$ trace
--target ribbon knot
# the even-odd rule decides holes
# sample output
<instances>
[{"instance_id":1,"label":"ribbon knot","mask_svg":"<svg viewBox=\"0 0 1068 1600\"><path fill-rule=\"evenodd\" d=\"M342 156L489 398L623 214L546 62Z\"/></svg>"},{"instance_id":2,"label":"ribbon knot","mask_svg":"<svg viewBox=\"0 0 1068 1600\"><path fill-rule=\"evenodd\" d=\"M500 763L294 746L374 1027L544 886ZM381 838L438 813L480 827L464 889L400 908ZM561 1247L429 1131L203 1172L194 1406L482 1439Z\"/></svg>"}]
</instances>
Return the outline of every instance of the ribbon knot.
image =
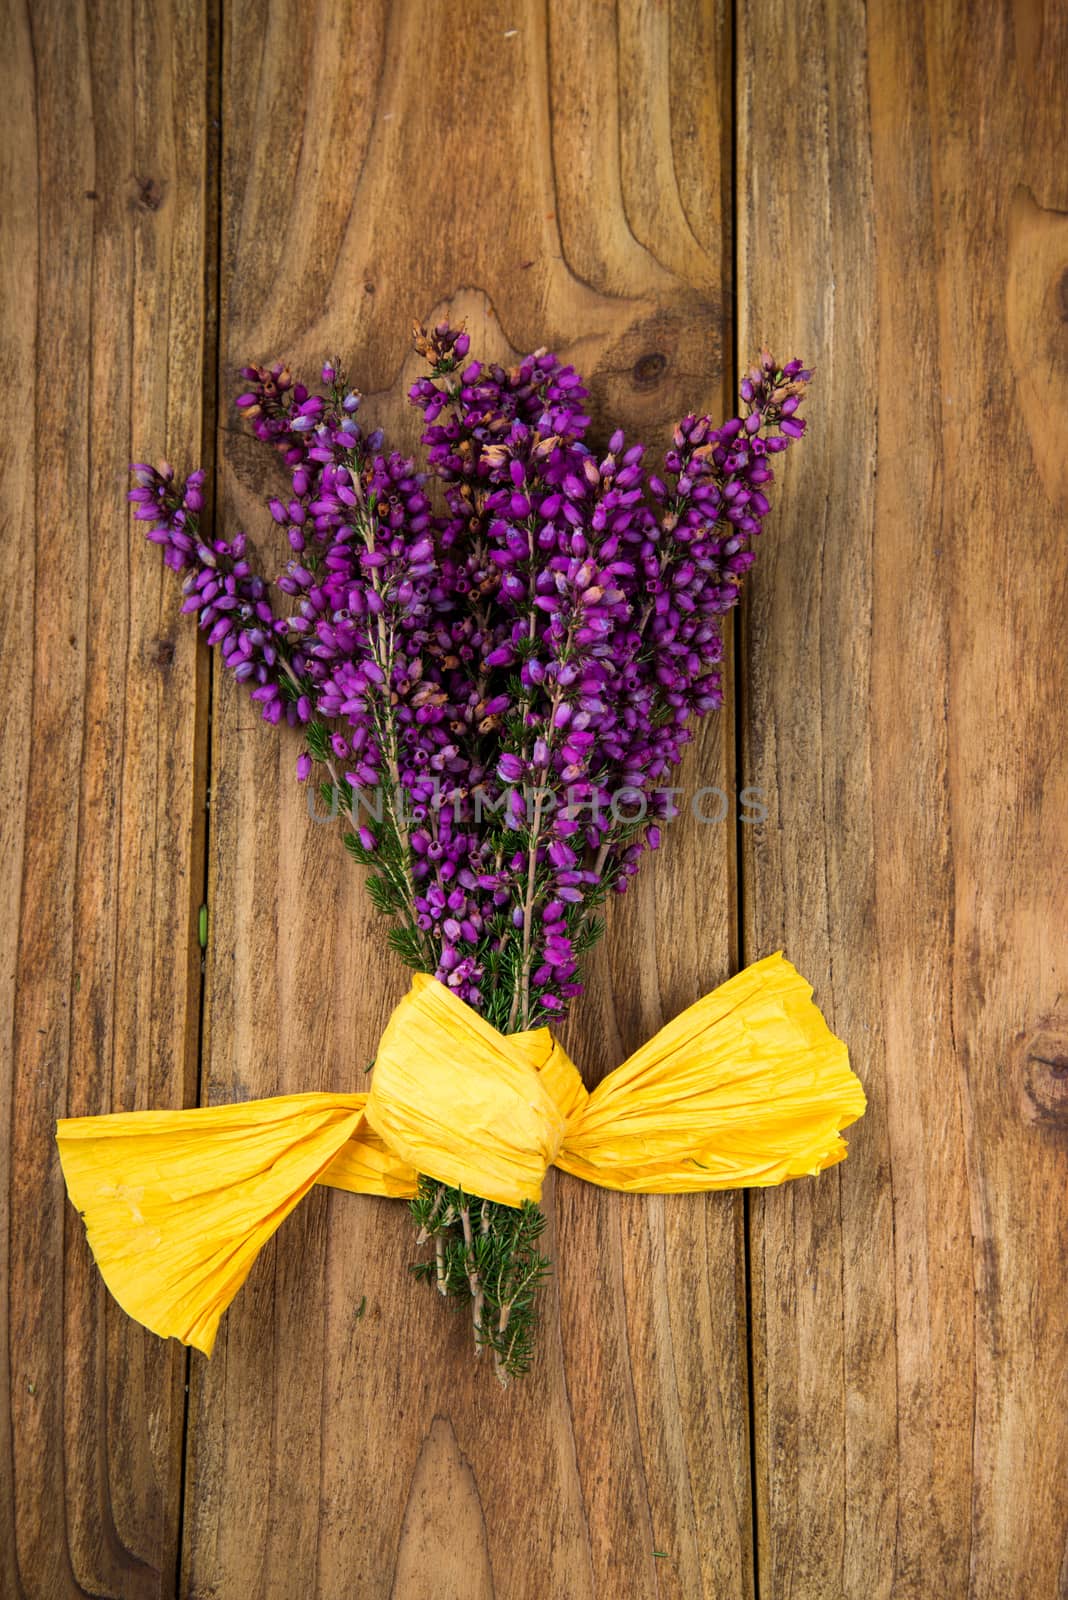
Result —
<instances>
[{"instance_id":1,"label":"ribbon knot","mask_svg":"<svg viewBox=\"0 0 1068 1600\"><path fill-rule=\"evenodd\" d=\"M588 1098L577 1069L546 1027L505 1036L434 979L419 974L392 1014L379 1044L365 1116L372 1129L415 1170L480 1197L511 1206L539 1199L545 1173L557 1158L571 1122Z\"/></svg>"},{"instance_id":2,"label":"ribbon knot","mask_svg":"<svg viewBox=\"0 0 1068 1600\"><path fill-rule=\"evenodd\" d=\"M550 1165L601 1186L633 1192L660 1193L771 1185L829 1167L847 1154L840 1130L863 1114L866 1100L843 1043L830 1032L805 981L779 953L749 967L679 1015L588 1094L569 1056L545 1027L505 1037L437 981L419 974L391 1016L379 1046L369 1095L311 1093L188 1111L120 1113L59 1121L57 1140L68 1193L84 1216L90 1245L109 1289L126 1311L161 1336L173 1335L210 1355L219 1321L267 1239L315 1182L362 1193L411 1197L421 1174L511 1207L538 1198Z\"/></svg>"}]
</instances>

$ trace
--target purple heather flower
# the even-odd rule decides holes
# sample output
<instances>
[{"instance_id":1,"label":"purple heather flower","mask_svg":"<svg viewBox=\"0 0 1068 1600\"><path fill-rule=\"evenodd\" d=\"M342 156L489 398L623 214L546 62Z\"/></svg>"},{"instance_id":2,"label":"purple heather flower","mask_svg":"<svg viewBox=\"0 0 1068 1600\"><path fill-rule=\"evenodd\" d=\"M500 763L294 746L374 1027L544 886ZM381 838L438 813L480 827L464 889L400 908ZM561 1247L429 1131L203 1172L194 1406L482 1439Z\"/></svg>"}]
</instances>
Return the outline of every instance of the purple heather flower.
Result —
<instances>
[{"instance_id":1,"label":"purple heather flower","mask_svg":"<svg viewBox=\"0 0 1068 1600\"><path fill-rule=\"evenodd\" d=\"M542 349L508 369L470 359L467 333L443 323L416 336L430 369L409 391L423 417L426 472L360 427L360 398L332 361L321 370L325 395L300 382L282 365L244 367L237 405L257 437L279 451L292 491L267 503L290 554L272 587L253 571L243 534L225 542L203 527L203 473L179 482L170 466L134 465L130 501L169 565L184 574L184 603L269 722L316 723L352 790L392 794L409 824L399 843L412 892L407 916L428 968L470 1003L515 1024L562 1012L581 988L575 944L592 895L624 890L673 808L664 790L698 719L721 705L722 618L735 605L768 505L773 458L804 433L799 407L811 374L795 360L780 368L766 352L741 381L742 414L716 427L706 415L681 420L659 471L649 472L643 446L614 431L603 454L587 442L586 392L576 372ZM486 970L508 950L516 1004L508 1012ZM356 829L363 849L377 852L392 820ZM308 749L297 757L297 778L306 782L314 765ZM434 509L427 474L438 480L444 509Z\"/></svg>"}]
</instances>

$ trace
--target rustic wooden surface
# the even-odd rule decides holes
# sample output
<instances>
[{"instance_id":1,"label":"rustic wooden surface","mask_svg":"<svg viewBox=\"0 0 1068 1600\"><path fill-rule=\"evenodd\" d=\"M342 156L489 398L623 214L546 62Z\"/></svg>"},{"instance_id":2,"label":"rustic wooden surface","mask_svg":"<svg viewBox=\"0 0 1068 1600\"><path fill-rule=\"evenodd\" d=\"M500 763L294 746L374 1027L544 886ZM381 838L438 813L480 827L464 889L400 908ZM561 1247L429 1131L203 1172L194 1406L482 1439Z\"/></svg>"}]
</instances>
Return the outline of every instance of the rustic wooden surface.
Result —
<instances>
[{"instance_id":1,"label":"rustic wooden surface","mask_svg":"<svg viewBox=\"0 0 1068 1600\"><path fill-rule=\"evenodd\" d=\"M1 348L9 405L0 443L7 591L0 619L3 1122L0 1194L0 1596L447 1600L1056 1596L1068 1593L1068 1345L1065 605L1068 598L1068 172L1062 154L1068 24L1056 5L696 3L307 4L226 0L6 0L0 36L6 127L0 151ZM727 406L738 358L766 339L817 364L810 438L790 457L739 633L740 708L707 725L682 781L764 789L762 826L677 824L611 926L568 1042L592 1081L671 1014L744 962L784 944L852 1050L872 1103L837 1171L752 1198L619 1198L560 1177L546 1194L556 1269L535 1370L505 1395L469 1358L466 1330L404 1276L413 1245L402 1206L313 1192L264 1253L228 1316L210 1364L141 1333L97 1281L53 1156L51 1119L69 1112L210 1101L356 1082L403 981L330 827L308 822L291 739L272 737L196 648L170 579L126 515L125 461L148 452L211 468L222 522L266 533L258 501L274 470L227 409L236 367L249 358L344 356L376 416L411 443L406 322L448 311L491 356L549 343L592 374L595 411L659 440L684 409ZM203 975L195 931L202 899L211 913Z\"/></svg>"},{"instance_id":2,"label":"rustic wooden surface","mask_svg":"<svg viewBox=\"0 0 1068 1600\"><path fill-rule=\"evenodd\" d=\"M1061 159L1068 17L1063 7L869 4L787 9L770 0L748 8L739 39L739 332L743 348L760 337L797 340L821 366L812 426L752 597L746 641L745 772L775 798L767 829L746 834L746 954L785 942L850 1040L873 1104L843 1169L816 1185L768 1193L752 1204L755 1493L760 1591L776 1595L1062 1595L1068 1593L1068 1370L1066 1176L1068 1117L1068 942L1066 936L1068 715L1062 635L1067 579L1068 168ZM787 150L794 176L780 184L747 182L765 149ZM757 92L763 73L778 85L774 98Z\"/></svg>"},{"instance_id":3,"label":"rustic wooden surface","mask_svg":"<svg viewBox=\"0 0 1068 1600\"><path fill-rule=\"evenodd\" d=\"M93 19L61 1L3 10L3 306L0 330L12 425L2 429L6 599L0 648L4 690L2 1020L4 1046L3 1149L10 1158L0 1201L5 1320L2 1341L0 1594L153 1596L173 1592L177 1557L186 1357L125 1320L94 1278L79 1226L57 1182L54 1117L153 1104L179 1106L196 1094L199 984L195 913L203 894L202 824L207 706L205 665L174 608L174 590L146 553L121 503L128 459L156 448L183 459L202 450L201 379L210 338L204 267L211 215L205 172L206 23L199 5L111 7Z\"/></svg>"}]
</instances>

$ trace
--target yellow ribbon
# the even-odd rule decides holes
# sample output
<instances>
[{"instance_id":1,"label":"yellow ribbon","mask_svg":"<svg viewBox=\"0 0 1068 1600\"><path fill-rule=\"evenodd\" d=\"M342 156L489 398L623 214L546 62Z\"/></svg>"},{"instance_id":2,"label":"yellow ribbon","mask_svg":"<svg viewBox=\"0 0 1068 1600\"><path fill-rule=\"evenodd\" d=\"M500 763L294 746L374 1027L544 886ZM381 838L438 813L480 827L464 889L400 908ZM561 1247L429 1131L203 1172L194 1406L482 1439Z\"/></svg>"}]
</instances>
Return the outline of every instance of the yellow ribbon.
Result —
<instances>
[{"instance_id":1,"label":"yellow ribbon","mask_svg":"<svg viewBox=\"0 0 1068 1600\"><path fill-rule=\"evenodd\" d=\"M862 1116L866 1100L843 1043L832 1034L812 999L812 989L779 953L748 968L685 1010L588 1094L573 1063L546 1027L505 1037L437 981L421 974L393 1012L379 1046L369 1095L310 1093L186 1111L136 1112L59 1120L57 1141L68 1194L85 1219L89 1243L108 1288L127 1313L161 1336L174 1336L210 1355L220 1318L245 1279L259 1250L314 1183L384 1196L411 1197L420 1173L506 1206L537 1199L550 1165L611 1189L655 1193L772 1185L831 1166L847 1154L840 1130Z\"/></svg>"}]
</instances>

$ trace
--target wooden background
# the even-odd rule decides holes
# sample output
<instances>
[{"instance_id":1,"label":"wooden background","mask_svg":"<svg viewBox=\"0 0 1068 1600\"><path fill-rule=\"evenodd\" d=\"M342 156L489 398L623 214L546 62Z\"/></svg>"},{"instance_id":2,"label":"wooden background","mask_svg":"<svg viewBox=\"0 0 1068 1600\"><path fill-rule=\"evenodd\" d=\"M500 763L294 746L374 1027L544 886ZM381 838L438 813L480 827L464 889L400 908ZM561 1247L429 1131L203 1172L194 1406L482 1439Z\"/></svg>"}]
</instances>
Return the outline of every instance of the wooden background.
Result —
<instances>
[{"instance_id":1,"label":"wooden background","mask_svg":"<svg viewBox=\"0 0 1068 1600\"><path fill-rule=\"evenodd\" d=\"M590 1600L1068 1595L1068 943L1066 939L1068 502L1068 12L1057 1L561 0L446 5L443 0L5 0L0 23L4 589L0 611L2 1172L0 1187L0 1595L203 1600ZM741 686L687 760L686 783L763 788L763 826L678 824L611 928L568 1042L591 1079L739 964L784 945L852 1051L871 1101L844 1168L754 1197L619 1198L561 1177L546 1194L556 1272L534 1372L506 1394L469 1359L467 1330L403 1272L414 1251L404 1207L320 1190L285 1224L232 1308L211 1363L141 1332L106 1297L63 1189L51 1136L55 1116L351 1085L403 983L332 829L311 826L292 776L294 740L270 735L209 663L122 499L130 456L209 466L221 523L260 531L271 466L236 426L228 402L241 361L341 353L380 419L409 441L407 325L446 312L467 318L476 348L497 357L547 342L590 372L599 428L611 416L661 443L678 413L729 407L739 362L763 340L818 367L809 439L789 458L733 650ZM202 974L196 914L206 900L212 931Z\"/></svg>"}]
</instances>

